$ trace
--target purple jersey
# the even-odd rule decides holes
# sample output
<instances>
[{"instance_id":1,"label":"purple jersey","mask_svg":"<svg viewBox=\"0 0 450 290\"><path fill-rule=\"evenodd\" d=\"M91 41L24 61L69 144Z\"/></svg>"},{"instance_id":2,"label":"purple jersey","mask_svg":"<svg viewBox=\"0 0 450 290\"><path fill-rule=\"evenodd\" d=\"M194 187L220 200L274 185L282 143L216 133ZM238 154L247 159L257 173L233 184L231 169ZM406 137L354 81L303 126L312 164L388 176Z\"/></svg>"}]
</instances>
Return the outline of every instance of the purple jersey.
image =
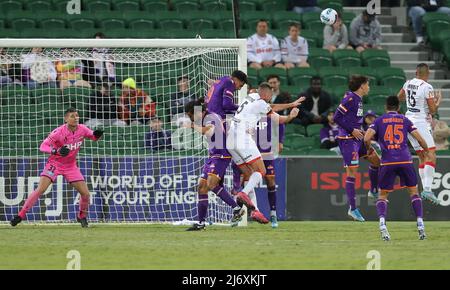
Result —
<instances>
[{"instance_id":1,"label":"purple jersey","mask_svg":"<svg viewBox=\"0 0 450 290\"><path fill-rule=\"evenodd\" d=\"M336 126L331 127L331 126L327 124L320 130L320 142L322 143L325 141L329 140L333 142L335 141L339 134L339 128L340 127Z\"/></svg>"},{"instance_id":2,"label":"purple jersey","mask_svg":"<svg viewBox=\"0 0 450 290\"><path fill-rule=\"evenodd\" d=\"M388 112L375 120L374 124L369 127L376 132L375 138L379 144L382 152L381 163L383 165L387 165L412 162L412 158L408 148L408 143L407 135L416 129L410 120L403 115L399 114L396 112Z\"/></svg>"},{"instance_id":3,"label":"purple jersey","mask_svg":"<svg viewBox=\"0 0 450 290\"><path fill-rule=\"evenodd\" d=\"M209 155L210 158L230 158L230 154L226 148L226 124L222 118L222 117L215 113L211 113L205 115L203 119L203 126L210 125L208 124L214 125L214 134L210 137L207 138Z\"/></svg>"},{"instance_id":4,"label":"purple jersey","mask_svg":"<svg viewBox=\"0 0 450 290\"><path fill-rule=\"evenodd\" d=\"M213 85L210 88L205 99L205 102L207 106L207 113L211 114L213 113L221 116L224 121L227 114L234 114L238 107L234 102L234 93L236 89L234 81L229 76L225 76L215 81Z\"/></svg>"},{"instance_id":5,"label":"purple jersey","mask_svg":"<svg viewBox=\"0 0 450 290\"><path fill-rule=\"evenodd\" d=\"M336 111L334 116L334 120L339 126L339 133L338 138L345 139L354 138L351 134L354 129L361 129L363 122L363 105L362 98L353 92L347 92Z\"/></svg>"},{"instance_id":6,"label":"purple jersey","mask_svg":"<svg viewBox=\"0 0 450 290\"><path fill-rule=\"evenodd\" d=\"M272 127L273 120L269 117L264 117L258 122L256 136L256 141L258 148L261 153L273 153L272 142L272 135L278 136L278 143L284 143L284 138L285 124L279 124L278 132L275 132L275 128Z\"/></svg>"}]
</instances>

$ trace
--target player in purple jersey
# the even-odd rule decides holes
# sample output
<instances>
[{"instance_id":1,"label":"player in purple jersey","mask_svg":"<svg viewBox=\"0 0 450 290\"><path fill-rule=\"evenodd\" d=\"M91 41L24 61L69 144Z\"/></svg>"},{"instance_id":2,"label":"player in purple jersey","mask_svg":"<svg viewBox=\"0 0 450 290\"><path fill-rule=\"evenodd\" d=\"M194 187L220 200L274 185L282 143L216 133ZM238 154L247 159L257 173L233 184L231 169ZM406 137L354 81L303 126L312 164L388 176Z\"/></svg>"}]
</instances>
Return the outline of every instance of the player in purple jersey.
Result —
<instances>
[{"instance_id":1,"label":"player in purple jersey","mask_svg":"<svg viewBox=\"0 0 450 290\"><path fill-rule=\"evenodd\" d=\"M339 126L338 144L344 161L344 165L347 174L346 183L346 192L349 204L348 215L354 219L361 222L365 221L359 210L356 206L356 195L355 186L356 176L359 165L359 158L363 157L370 162L369 173L371 188L368 195L377 199L378 193L378 171L380 160L375 150L368 152L363 144L364 131L362 131L363 115L363 103L362 98L367 95L370 89L368 78L364 76L353 75L349 83L349 87L350 91L346 93L335 113L334 120Z\"/></svg>"},{"instance_id":2,"label":"player in purple jersey","mask_svg":"<svg viewBox=\"0 0 450 290\"><path fill-rule=\"evenodd\" d=\"M411 199L412 207L417 219L417 225L420 241L426 238L422 216L423 216L422 201L419 195L417 184L417 177L407 143L408 135L413 136L424 150L428 152L428 147L426 142L422 137L417 129L407 117L398 113L399 107L399 100L397 96L389 96L386 101L386 113L377 119L369 128L366 133L364 138L365 146L368 151L372 149L371 142L373 139L377 141L381 148L382 153L379 177L380 196L376 203L377 211L379 218L379 225L382 239L386 241L390 241L390 235L387 229L385 220L387 215L388 196L393 190L396 177L400 177L400 182L407 187Z\"/></svg>"}]
</instances>

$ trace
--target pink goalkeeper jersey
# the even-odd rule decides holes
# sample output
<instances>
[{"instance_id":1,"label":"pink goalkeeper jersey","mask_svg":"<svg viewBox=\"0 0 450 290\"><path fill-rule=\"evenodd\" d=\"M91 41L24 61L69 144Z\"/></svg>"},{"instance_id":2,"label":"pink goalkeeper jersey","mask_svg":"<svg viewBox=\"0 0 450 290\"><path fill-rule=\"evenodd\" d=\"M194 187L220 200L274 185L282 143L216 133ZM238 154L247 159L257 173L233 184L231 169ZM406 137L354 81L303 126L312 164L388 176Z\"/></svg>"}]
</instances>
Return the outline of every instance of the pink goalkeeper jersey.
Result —
<instances>
[{"instance_id":1,"label":"pink goalkeeper jersey","mask_svg":"<svg viewBox=\"0 0 450 290\"><path fill-rule=\"evenodd\" d=\"M76 164L76 156L81 147L83 143L84 138L88 138L95 141L98 139L93 135L93 131L84 125L79 124L74 132L70 131L67 125L65 124L52 131L49 135L43 142L40 147L40 151L46 153L51 154L52 149L58 149L65 145L71 150L67 156L63 157L58 154L49 156L48 162L56 162L58 166L66 167L70 167Z\"/></svg>"}]
</instances>

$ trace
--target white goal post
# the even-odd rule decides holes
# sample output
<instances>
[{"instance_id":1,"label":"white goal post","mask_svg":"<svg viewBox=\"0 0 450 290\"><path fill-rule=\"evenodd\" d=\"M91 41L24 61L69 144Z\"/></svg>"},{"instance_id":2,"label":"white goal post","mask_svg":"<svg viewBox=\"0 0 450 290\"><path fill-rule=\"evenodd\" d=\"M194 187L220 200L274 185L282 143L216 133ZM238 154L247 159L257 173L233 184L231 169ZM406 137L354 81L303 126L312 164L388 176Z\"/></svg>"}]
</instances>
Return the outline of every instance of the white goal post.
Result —
<instances>
[{"instance_id":1,"label":"white goal post","mask_svg":"<svg viewBox=\"0 0 450 290\"><path fill-rule=\"evenodd\" d=\"M48 156L38 150L40 144L53 129L63 124L63 112L69 107L76 107L80 114L81 122L92 128L104 128L104 138L97 142L85 140L78 155L78 164L92 193L88 219L93 222L147 222L152 223L194 221L197 217L197 182L207 155L207 146L205 139L187 125L188 121L184 115L185 101L205 96L211 82L222 76L229 75L236 69L247 72L246 39L0 39L0 47L4 48L0 57L0 66L9 73L0 84L0 223L10 220L20 209L27 197L35 188ZM27 222L75 222L79 197L71 186L60 176L27 215ZM211 223L228 223L231 218L231 209L211 193L207 220ZM232 176L230 171L225 180L226 189L231 190ZM236 101L246 95L246 86L236 95ZM124 107L122 100L127 97L134 100ZM140 106L142 101L143 113L132 106Z\"/></svg>"}]
</instances>

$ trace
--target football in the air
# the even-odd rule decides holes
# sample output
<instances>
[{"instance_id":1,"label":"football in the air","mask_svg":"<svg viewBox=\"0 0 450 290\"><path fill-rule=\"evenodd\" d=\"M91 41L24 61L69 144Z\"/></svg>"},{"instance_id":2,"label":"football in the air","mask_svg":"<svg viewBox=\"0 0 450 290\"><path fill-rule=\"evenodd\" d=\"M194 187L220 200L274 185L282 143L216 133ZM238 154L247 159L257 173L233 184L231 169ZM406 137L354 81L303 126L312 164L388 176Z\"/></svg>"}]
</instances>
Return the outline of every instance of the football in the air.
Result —
<instances>
[{"instance_id":1,"label":"football in the air","mask_svg":"<svg viewBox=\"0 0 450 290\"><path fill-rule=\"evenodd\" d=\"M337 18L337 13L334 9L330 8L326 8L328 9L325 9L321 12L320 17L321 22L328 25L333 25L335 22Z\"/></svg>"}]
</instances>

